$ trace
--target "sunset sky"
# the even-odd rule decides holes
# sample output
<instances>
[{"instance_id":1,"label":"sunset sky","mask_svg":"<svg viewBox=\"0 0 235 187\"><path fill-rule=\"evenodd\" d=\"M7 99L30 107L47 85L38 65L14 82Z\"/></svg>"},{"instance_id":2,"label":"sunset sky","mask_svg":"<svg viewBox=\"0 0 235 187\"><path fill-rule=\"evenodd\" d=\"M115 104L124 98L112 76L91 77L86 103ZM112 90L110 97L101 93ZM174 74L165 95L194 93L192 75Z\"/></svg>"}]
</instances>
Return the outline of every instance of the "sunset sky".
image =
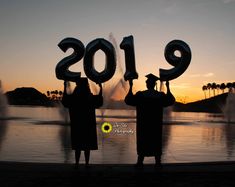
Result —
<instances>
[{"instance_id":1,"label":"sunset sky","mask_svg":"<svg viewBox=\"0 0 235 187\"><path fill-rule=\"evenodd\" d=\"M192 52L192 60L190 65L184 74L170 82L172 92L178 100L184 99L188 102L203 99L202 85L211 82L215 82L219 84L223 82L234 82L235 60L235 0L121 0L42 0L38 1L34 0L0 0L0 80L2 80L4 91L14 90L17 87L34 87L44 93L48 90L63 89L63 81L57 79L55 75L55 67L60 60L70 54L73 50L63 53L57 45L61 40L67 37L73 37L82 41L85 46L91 41L97 38L103 38L108 39L111 32L119 45L125 36L133 35L135 47L136 68L139 75L139 79L134 81L135 90L141 90L145 89L145 75L149 73L159 75L159 68L169 69L173 67L167 63L164 57L164 51L165 47L171 40L178 39L185 41L190 47ZM76 72L82 72L82 76L86 76L83 71L82 60L75 65L70 69ZM96 62L97 68L103 67L104 63L102 59L102 55L97 55ZM121 61L124 62L124 55L123 50L120 50Z\"/></svg>"}]
</instances>

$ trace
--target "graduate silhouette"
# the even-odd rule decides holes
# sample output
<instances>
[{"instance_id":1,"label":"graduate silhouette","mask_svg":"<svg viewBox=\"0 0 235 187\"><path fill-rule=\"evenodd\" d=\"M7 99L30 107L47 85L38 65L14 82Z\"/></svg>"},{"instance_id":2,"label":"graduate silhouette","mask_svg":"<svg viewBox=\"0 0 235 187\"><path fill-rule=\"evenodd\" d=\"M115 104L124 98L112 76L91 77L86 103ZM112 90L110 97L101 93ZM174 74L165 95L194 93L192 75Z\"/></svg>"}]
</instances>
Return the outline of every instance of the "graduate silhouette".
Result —
<instances>
[{"instance_id":1,"label":"graduate silhouette","mask_svg":"<svg viewBox=\"0 0 235 187\"><path fill-rule=\"evenodd\" d=\"M64 82L64 92L62 100L62 104L69 109L70 118L71 136L72 149L75 150L75 154L76 168L79 164L81 151L84 151L85 159L85 163L87 167L89 164L90 150L97 150L98 148L97 140L96 121L95 109L101 107L103 103L102 88L101 82L99 85L100 91L98 95L93 95L90 90L89 84L87 78L81 78L76 82L76 86L72 94L68 95L66 91L66 82Z\"/></svg>"},{"instance_id":2,"label":"graduate silhouette","mask_svg":"<svg viewBox=\"0 0 235 187\"><path fill-rule=\"evenodd\" d=\"M138 157L136 165L138 168L143 166L144 157L149 156L155 156L155 167L161 166L162 144L162 135L163 113L163 108L171 105L176 101L170 90L168 81L166 81L167 93L159 92L155 89L156 83L159 78L152 74L148 74L146 82L147 90L137 92L136 94L133 94L132 89L133 85L133 81L129 79L130 88L128 93L125 98L125 102L127 105L136 106L137 114L137 125L136 129L137 141L137 151Z\"/></svg>"}]
</instances>

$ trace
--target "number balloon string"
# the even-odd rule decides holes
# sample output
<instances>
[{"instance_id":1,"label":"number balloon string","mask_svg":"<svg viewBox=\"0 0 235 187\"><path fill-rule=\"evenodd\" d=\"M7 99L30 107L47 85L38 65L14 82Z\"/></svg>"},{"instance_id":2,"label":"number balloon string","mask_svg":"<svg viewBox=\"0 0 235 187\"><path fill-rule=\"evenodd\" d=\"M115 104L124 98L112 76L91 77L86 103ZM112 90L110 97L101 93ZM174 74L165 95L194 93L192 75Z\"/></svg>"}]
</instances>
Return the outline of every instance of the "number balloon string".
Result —
<instances>
[{"instance_id":1,"label":"number balloon string","mask_svg":"<svg viewBox=\"0 0 235 187\"><path fill-rule=\"evenodd\" d=\"M191 51L188 45L184 42L180 40L172 40L174 41L169 42L165 48L165 53L164 53L166 61L174 67L171 69L165 70L167 69L159 69L160 73L160 77L161 81L172 80L178 77L184 73L188 67L191 61ZM177 51L181 52L180 53L180 57L176 56L175 53Z\"/></svg>"}]
</instances>

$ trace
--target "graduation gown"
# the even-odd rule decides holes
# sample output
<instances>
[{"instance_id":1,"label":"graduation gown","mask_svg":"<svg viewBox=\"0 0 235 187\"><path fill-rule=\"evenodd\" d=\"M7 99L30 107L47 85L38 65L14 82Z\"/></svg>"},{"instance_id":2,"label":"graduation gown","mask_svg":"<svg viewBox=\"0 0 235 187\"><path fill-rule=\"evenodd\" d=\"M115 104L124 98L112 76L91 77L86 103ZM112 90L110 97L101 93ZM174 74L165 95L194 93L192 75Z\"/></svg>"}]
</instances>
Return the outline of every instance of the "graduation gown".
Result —
<instances>
[{"instance_id":1,"label":"graduation gown","mask_svg":"<svg viewBox=\"0 0 235 187\"><path fill-rule=\"evenodd\" d=\"M76 94L68 95L65 93L62 100L62 104L69 109L71 133L71 139L72 149L77 150L97 150L98 148L97 140L96 121L95 109L100 107L103 103L103 97L100 95L93 95L92 93L88 94Z\"/></svg>"},{"instance_id":2,"label":"graduation gown","mask_svg":"<svg viewBox=\"0 0 235 187\"><path fill-rule=\"evenodd\" d=\"M159 92L155 90L146 90L144 91L140 91L135 94L129 93L125 98L125 103L132 106L136 106L137 114L137 125L136 129L137 141L137 154L143 156L154 156L162 154L162 134L163 112L163 108L169 106L173 104L175 100L174 96L169 92L166 94L163 92Z\"/></svg>"}]
</instances>

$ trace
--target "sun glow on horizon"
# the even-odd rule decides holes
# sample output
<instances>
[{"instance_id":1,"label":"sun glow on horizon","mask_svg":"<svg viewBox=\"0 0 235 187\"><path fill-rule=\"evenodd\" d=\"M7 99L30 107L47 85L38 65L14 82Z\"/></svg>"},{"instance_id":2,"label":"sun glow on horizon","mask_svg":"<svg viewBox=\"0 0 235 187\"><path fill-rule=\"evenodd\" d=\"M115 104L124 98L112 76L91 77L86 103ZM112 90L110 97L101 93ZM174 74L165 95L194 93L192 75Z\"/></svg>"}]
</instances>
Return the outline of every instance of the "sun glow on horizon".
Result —
<instances>
[{"instance_id":1,"label":"sun glow on horizon","mask_svg":"<svg viewBox=\"0 0 235 187\"><path fill-rule=\"evenodd\" d=\"M178 78L170 81L170 87L172 92L175 96L177 101L188 102L204 99L204 93L201 88L205 84L214 82L219 84L228 80L234 80L234 63L235 39L234 35L235 25L235 1L203 1L198 2L194 1L166 1L162 0L156 1L137 1L133 0L119 1L108 1L108 0L89 2L74 1L69 3L53 0L49 2L42 0L36 4L30 1L17 2L13 3L6 1L0 2L0 8L2 15L0 19L1 28L0 39L3 46L0 51L0 80L2 80L4 92L13 90L19 87L34 87L44 94L49 90L63 90L63 81L56 78L55 73L55 66L62 59L70 55L72 51L70 49L65 53L57 46L60 41L67 37L73 37L81 40L85 46L91 41L98 38L110 39L110 32L114 36L119 50L118 53L123 67L125 67L124 51L119 46L124 37L131 35L134 37L134 44L136 65L136 69L139 75L138 80L134 80L134 92L146 89L145 82L145 74L152 73L159 76L159 68L170 69L173 67L165 60L164 54L165 46L171 41L177 39L182 40L188 44L192 52L192 60L187 70ZM96 53L95 58L95 66L100 71L104 66L104 58L103 54ZM70 67L74 72L81 72L84 77L83 68L83 60ZM123 98L122 94L117 93L117 98Z\"/></svg>"}]
</instances>

